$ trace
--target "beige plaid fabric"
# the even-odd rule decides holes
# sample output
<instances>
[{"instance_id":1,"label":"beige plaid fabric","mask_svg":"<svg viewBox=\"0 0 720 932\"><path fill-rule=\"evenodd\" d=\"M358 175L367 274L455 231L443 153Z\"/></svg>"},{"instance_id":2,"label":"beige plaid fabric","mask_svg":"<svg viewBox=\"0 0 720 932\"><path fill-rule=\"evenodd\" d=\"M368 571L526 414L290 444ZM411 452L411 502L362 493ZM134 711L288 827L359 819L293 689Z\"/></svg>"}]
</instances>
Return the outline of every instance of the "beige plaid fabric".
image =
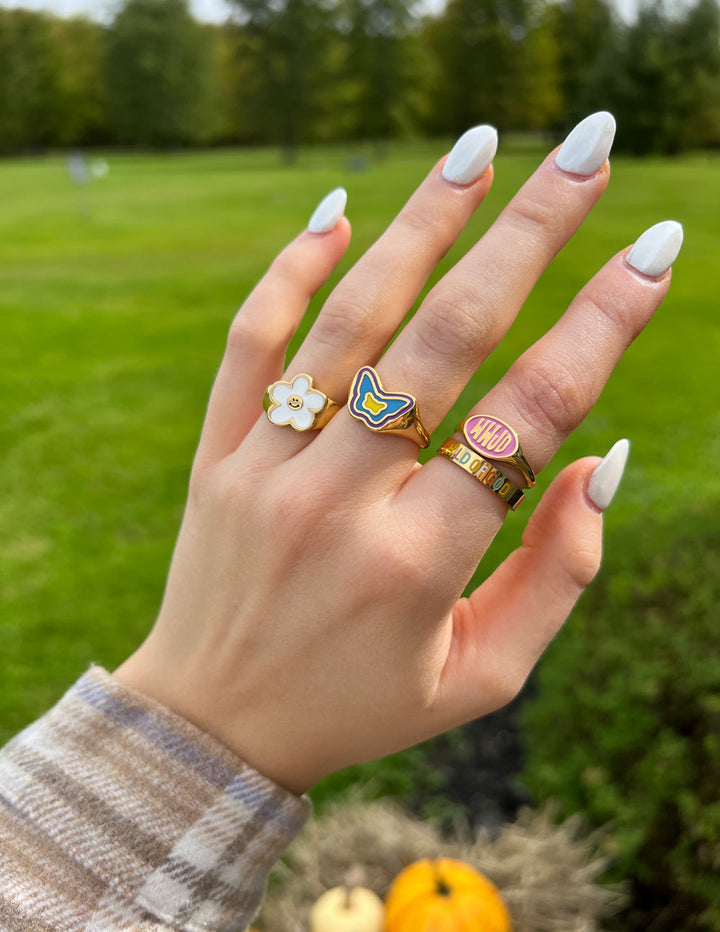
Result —
<instances>
[{"instance_id":1,"label":"beige plaid fabric","mask_svg":"<svg viewBox=\"0 0 720 932\"><path fill-rule=\"evenodd\" d=\"M0 752L0 932L146 932L166 930L229 932L246 929L258 911L271 866L313 811L309 798L295 796L254 770L214 739L163 706L120 684L103 668L93 665L50 711L10 741Z\"/></svg>"}]
</instances>

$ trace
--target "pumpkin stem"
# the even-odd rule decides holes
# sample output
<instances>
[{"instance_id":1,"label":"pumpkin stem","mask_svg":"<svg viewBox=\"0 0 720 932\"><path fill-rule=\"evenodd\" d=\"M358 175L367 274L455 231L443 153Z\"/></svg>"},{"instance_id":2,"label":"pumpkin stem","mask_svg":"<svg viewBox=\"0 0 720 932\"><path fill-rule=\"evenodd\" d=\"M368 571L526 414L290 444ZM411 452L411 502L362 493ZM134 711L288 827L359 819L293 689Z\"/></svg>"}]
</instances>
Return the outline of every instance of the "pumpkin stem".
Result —
<instances>
[{"instance_id":1,"label":"pumpkin stem","mask_svg":"<svg viewBox=\"0 0 720 932\"><path fill-rule=\"evenodd\" d=\"M350 909L352 905L351 899L353 889L358 886L362 886L365 881L365 872L364 868L361 864L355 863L346 873L344 878L345 896L344 909Z\"/></svg>"},{"instance_id":2,"label":"pumpkin stem","mask_svg":"<svg viewBox=\"0 0 720 932\"><path fill-rule=\"evenodd\" d=\"M435 892L439 895L449 897L452 892L452 888L443 878L440 873L439 866L437 861L433 861L432 866L435 877L434 878L436 886Z\"/></svg>"}]
</instances>

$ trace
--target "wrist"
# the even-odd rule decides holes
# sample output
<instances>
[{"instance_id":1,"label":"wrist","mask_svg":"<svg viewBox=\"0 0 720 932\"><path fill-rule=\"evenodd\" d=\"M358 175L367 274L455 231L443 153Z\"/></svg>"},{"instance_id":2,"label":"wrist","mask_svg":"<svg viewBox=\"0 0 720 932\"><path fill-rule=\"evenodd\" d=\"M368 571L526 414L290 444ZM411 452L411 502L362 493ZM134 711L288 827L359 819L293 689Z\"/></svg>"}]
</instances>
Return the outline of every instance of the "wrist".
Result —
<instances>
[{"instance_id":1,"label":"wrist","mask_svg":"<svg viewBox=\"0 0 720 932\"><path fill-rule=\"evenodd\" d=\"M286 760L288 750L281 742L273 743L271 733L255 738L252 734L241 735L235 719L217 702L205 703L197 700L185 677L173 677L166 668L153 665L141 647L110 674L121 684L151 699L212 737L245 763L292 794L302 796L326 774L311 766L299 766Z\"/></svg>"}]
</instances>

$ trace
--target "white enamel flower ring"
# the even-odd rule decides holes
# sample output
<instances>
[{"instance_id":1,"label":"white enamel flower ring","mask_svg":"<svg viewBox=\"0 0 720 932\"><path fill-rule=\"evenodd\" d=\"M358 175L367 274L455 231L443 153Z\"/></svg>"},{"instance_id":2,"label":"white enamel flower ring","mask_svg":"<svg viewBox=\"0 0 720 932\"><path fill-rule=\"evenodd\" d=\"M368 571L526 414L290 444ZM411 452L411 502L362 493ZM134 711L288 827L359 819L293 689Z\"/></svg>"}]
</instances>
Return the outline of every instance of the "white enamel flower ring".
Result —
<instances>
[{"instance_id":1,"label":"white enamel flower ring","mask_svg":"<svg viewBox=\"0 0 720 932\"><path fill-rule=\"evenodd\" d=\"M294 377L291 382L279 381L269 386L265 394L264 405L268 419L274 424L282 426L289 425L296 430L303 431L322 428L338 409L337 405L321 392L313 389L312 377L306 374L301 374Z\"/></svg>"}]
</instances>

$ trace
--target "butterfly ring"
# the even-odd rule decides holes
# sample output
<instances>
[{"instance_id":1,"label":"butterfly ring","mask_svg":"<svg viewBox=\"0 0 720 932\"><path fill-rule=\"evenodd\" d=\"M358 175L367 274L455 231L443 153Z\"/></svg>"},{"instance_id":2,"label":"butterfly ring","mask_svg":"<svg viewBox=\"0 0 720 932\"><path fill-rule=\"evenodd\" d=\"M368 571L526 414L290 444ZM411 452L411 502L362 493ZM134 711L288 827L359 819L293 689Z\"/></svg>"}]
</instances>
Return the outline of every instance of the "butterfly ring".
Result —
<instances>
[{"instance_id":1,"label":"butterfly ring","mask_svg":"<svg viewBox=\"0 0 720 932\"><path fill-rule=\"evenodd\" d=\"M351 415L371 430L409 437L423 449L430 444L430 437L419 418L417 402L413 395L402 393L392 393L385 390L375 369L369 366L363 366L354 377L350 392L348 407Z\"/></svg>"}]
</instances>

